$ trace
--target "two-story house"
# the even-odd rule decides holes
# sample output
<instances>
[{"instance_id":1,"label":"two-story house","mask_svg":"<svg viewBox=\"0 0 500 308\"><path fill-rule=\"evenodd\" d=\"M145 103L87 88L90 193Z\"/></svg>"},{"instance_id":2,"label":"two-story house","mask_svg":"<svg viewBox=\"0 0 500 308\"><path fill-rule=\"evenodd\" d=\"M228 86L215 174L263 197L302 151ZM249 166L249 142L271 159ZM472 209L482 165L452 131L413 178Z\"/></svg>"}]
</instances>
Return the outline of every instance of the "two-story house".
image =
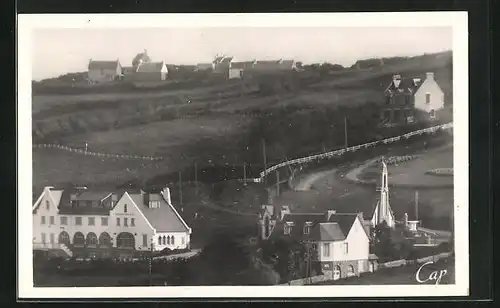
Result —
<instances>
[{"instance_id":1,"label":"two-story house","mask_svg":"<svg viewBox=\"0 0 500 308\"><path fill-rule=\"evenodd\" d=\"M33 250L62 250L69 256L77 255L106 257L111 256L132 255L138 251L159 251L165 248L174 249L182 249L189 248L190 242L191 228L187 225L171 203L170 190L166 187L161 192L127 191L119 193L109 192L90 191L83 187L76 189L59 189L52 187L46 187L33 206Z\"/></svg>"},{"instance_id":2,"label":"two-story house","mask_svg":"<svg viewBox=\"0 0 500 308\"><path fill-rule=\"evenodd\" d=\"M444 109L444 93L439 86L435 79L433 72L427 72L424 81L420 77L410 78L402 78L400 74L393 75L391 82L384 92L386 102L381 111L381 117L385 124L409 123L420 120L433 120L437 119L437 111Z\"/></svg>"},{"instance_id":3,"label":"two-story house","mask_svg":"<svg viewBox=\"0 0 500 308\"><path fill-rule=\"evenodd\" d=\"M281 212L282 217L275 216L275 220L269 223L259 223L267 228L263 230L267 235L266 239L272 240L282 237L291 237L302 242L313 250L310 255L315 255L316 259L311 260L312 264L319 265L323 273L337 279L360 275L358 274L372 270L374 265L370 266L369 241L369 230L363 224L363 218L361 213L337 213L333 210L329 210L325 213L289 213L285 210ZM267 206L263 211L268 212Z\"/></svg>"}]
</instances>

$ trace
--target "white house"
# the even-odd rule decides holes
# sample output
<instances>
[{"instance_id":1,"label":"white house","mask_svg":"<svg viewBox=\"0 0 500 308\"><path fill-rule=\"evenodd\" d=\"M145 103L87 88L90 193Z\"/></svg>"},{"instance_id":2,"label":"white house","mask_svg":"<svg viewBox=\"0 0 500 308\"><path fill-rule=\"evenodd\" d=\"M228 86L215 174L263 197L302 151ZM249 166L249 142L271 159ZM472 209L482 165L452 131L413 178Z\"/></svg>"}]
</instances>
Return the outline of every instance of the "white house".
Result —
<instances>
[{"instance_id":1,"label":"white house","mask_svg":"<svg viewBox=\"0 0 500 308\"><path fill-rule=\"evenodd\" d=\"M335 279L356 276L361 273L373 270L374 266L370 266L369 241L369 231L363 224L363 218L361 213L337 213L333 210L329 210L325 213L290 213L288 207L284 208L276 207L275 211L264 205L259 223L260 230L266 234L260 237L267 240L274 240L285 237L290 237L309 244L314 251L315 258L311 260L312 264L319 265L321 271ZM270 215L270 211L275 213Z\"/></svg>"},{"instance_id":2,"label":"white house","mask_svg":"<svg viewBox=\"0 0 500 308\"><path fill-rule=\"evenodd\" d=\"M393 75L391 82L384 92L386 99L386 103L381 112L381 118L388 123L408 123L418 119L431 120L437 119L437 114L436 112L444 108L444 93L439 86L434 76L434 72L427 72L424 81L420 77L410 78L402 78L399 74Z\"/></svg>"},{"instance_id":3,"label":"white house","mask_svg":"<svg viewBox=\"0 0 500 308\"><path fill-rule=\"evenodd\" d=\"M252 61L238 62L232 62L230 63L229 72L229 79L242 78L246 70L252 69L256 62L256 60Z\"/></svg>"},{"instance_id":4,"label":"white house","mask_svg":"<svg viewBox=\"0 0 500 308\"><path fill-rule=\"evenodd\" d=\"M77 189L58 189L47 186L33 206L33 250L63 250L68 256L79 255L107 256L118 255L131 255L139 251L159 251L165 248L174 249L184 249L190 247L190 241L191 229L175 209L171 202L169 189L165 188L160 192L146 192L141 190L136 192L126 191L120 194L109 192L89 191L85 188Z\"/></svg>"},{"instance_id":5,"label":"white house","mask_svg":"<svg viewBox=\"0 0 500 308\"><path fill-rule=\"evenodd\" d=\"M436 117L436 112L444 108L444 93L439 86L434 77L434 73L429 71L426 75L426 79L422 82L421 86L417 89L414 95L414 105L415 109L428 113L431 119Z\"/></svg>"},{"instance_id":6,"label":"white house","mask_svg":"<svg viewBox=\"0 0 500 308\"><path fill-rule=\"evenodd\" d=\"M100 83L113 81L119 78L122 74L122 68L119 60L113 61L97 61L90 59L88 66L88 79L89 83Z\"/></svg>"}]
</instances>

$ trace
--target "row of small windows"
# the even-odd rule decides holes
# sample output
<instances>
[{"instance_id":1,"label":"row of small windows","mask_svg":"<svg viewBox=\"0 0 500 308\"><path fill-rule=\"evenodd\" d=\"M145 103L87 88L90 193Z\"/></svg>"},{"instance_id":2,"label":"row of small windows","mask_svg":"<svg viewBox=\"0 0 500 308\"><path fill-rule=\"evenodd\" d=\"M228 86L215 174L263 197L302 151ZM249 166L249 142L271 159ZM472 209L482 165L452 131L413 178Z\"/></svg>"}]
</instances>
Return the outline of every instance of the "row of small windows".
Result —
<instances>
[{"instance_id":1,"label":"row of small windows","mask_svg":"<svg viewBox=\"0 0 500 308\"><path fill-rule=\"evenodd\" d=\"M161 245L173 245L175 244L175 240L174 236L159 236L158 239L158 244ZM183 239L184 241L184 238Z\"/></svg>"},{"instance_id":2,"label":"row of small windows","mask_svg":"<svg viewBox=\"0 0 500 308\"><path fill-rule=\"evenodd\" d=\"M291 231L292 226L286 225L285 224L284 230L284 234L289 235ZM308 235L310 232L310 227L309 225L305 225L303 229L303 233L304 235Z\"/></svg>"},{"instance_id":3,"label":"row of small windows","mask_svg":"<svg viewBox=\"0 0 500 308\"><path fill-rule=\"evenodd\" d=\"M134 227L135 225L135 218L130 218L130 225L129 222L129 218L123 218L123 226L127 227L129 226ZM61 216L60 219L60 225L68 225L68 217L66 216ZM96 223L95 222L95 217L88 217L88 225L93 227ZM108 217L101 217L101 226L108 226ZM82 217L75 217L75 225L82 225ZM55 220L54 216L49 216L49 225L53 225L55 224ZM46 217L47 216L41 216L41 224L43 225L47 224ZM121 225L121 221L119 217L117 218L116 219L116 225L119 226Z\"/></svg>"}]
</instances>

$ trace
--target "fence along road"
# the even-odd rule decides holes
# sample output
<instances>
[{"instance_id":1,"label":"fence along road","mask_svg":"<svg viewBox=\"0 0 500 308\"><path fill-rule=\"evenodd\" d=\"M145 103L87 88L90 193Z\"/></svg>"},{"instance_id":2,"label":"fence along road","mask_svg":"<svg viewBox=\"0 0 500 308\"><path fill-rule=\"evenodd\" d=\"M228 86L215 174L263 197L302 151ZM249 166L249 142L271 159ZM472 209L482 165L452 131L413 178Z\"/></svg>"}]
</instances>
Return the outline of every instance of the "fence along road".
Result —
<instances>
[{"instance_id":1,"label":"fence along road","mask_svg":"<svg viewBox=\"0 0 500 308\"><path fill-rule=\"evenodd\" d=\"M434 133L439 130L445 130L453 128L453 123L448 123L446 124L440 125L415 131L399 136L384 139L350 147L325 153L313 155L307 157L299 158L288 161L283 162L279 164L273 166L265 170L260 173L260 178L256 179L255 182L260 182L270 173L282 167L297 164L301 164L315 160L321 159L325 159L330 158L334 156L340 156L348 152L355 152L361 149L366 148L374 147L381 144L387 144L396 142L402 139L400 138L408 139L414 136L418 136L427 133Z\"/></svg>"}]
</instances>

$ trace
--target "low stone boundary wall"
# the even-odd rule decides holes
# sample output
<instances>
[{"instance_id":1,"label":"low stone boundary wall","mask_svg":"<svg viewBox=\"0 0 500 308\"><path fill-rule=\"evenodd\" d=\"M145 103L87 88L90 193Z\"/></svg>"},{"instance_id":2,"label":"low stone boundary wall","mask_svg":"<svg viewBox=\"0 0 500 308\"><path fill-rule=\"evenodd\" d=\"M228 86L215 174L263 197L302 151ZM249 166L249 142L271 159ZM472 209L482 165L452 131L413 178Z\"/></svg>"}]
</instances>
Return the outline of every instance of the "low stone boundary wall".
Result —
<instances>
[{"instance_id":1,"label":"low stone boundary wall","mask_svg":"<svg viewBox=\"0 0 500 308\"><path fill-rule=\"evenodd\" d=\"M163 157L151 156L141 156L135 155L117 154L107 153L87 151L83 149L74 148L67 146L56 144L33 144L32 148L49 148L63 150L71 153L80 154L88 156L93 156L106 158L129 159L136 159L154 161L163 160Z\"/></svg>"},{"instance_id":2,"label":"low stone boundary wall","mask_svg":"<svg viewBox=\"0 0 500 308\"><path fill-rule=\"evenodd\" d=\"M450 257L454 252L446 252L414 260L398 260L382 263L378 265L377 269L388 268L393 268L410 265L415 263L420 264L432 261L432 262L436 262L442 259ZM333 281L333 278L329 275L319 275L310 277L293 280L287 283L279 285L287 285L296 286L312 284L329 281ZM341 279L350 279L348 277Z\"/></svg>"}]
</instances>

